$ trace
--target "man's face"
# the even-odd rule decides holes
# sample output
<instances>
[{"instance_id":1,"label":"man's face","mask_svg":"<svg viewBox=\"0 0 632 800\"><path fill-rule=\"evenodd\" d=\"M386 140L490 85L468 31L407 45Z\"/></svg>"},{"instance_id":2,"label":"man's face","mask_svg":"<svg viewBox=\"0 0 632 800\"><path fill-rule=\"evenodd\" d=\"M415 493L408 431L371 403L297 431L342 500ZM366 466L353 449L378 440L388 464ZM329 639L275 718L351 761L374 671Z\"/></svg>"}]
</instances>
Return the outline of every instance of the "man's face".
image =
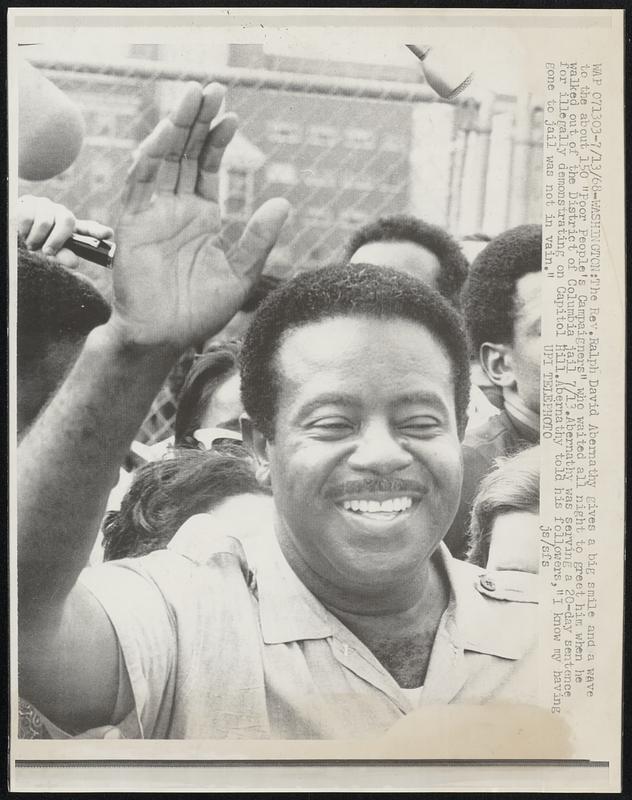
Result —
<instances>
[{"instance_id":1,"label":"man's face","mask_svg":"<svg viewBox=\"0 0 632 800\"><path fill-rule=\"evenodd\" d=\"M514 339L511 348L512 366L516 383L516 392L528 408L537 413L540 411L540 370L541 348L541 294L542 272L534 272L525 275L517 281L515 295L516 314L514 322Z\"/></svg>"},{"instance_id":2,"label":"man's face","mask_svg":"<svg viewBox=\"0 0 632 800\"><path fill-rule=\"evenodd\" d=\"M377 241L368 243L360 247L350 258L350 263L364 263L388 267L413 276L435 289L438 289L438 279L441 268L439 260L435 254L420 245L407 241Z\"/></svg>"},{"instance_id":3,"label":"man's face","mask_svg":"<svg viewBox=\"0 0 632 800\"><path fill-rule=\"evenodd\" d=\"M443 347L425 327L402 319L379 320L362 317L334 317L290 331L281 345L276 364L281 382L274 440L267 445L273 494L280 519L281 543L287 536L305 564L321 577L342 587L387 586L409 574L431 555L451 524L459 502L462 477L461 450L457 430L451 361Z\"/></svg>"},{"instance_id":4,"label":"man's face","mask_svg":"<svg viewBox=\"0 0 632 800\"><path fill-rule=\"evenodd\" d=\"M239 431L239 418L243 410L240 393L240 378L239 373L235 373L218 386L212 395L209 403L200 420L199 427L204 428L219 427Z\"/></svg>"}]
</instances>

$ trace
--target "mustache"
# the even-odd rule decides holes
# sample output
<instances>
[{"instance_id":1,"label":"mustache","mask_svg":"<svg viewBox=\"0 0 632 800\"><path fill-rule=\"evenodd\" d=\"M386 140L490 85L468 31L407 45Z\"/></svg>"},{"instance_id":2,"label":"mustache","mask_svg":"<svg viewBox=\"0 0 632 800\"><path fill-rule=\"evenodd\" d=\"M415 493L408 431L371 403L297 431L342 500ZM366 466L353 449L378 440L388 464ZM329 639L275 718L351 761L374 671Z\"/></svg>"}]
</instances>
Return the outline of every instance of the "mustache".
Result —
<instances>
[{"instance_id":1,"label":"mustache","mask_svg":"<svg viewBox=\"0 0 632 800\"><path fill-rule=\"evenodd\" d=\"M400 478L366 478L364 479L344 482L333 487L326 491L325 496L329 499L337 499L346 496L350 496L365 493L376 493L381 492L402 494L413 493L421 496L427 492L427 488L422 484L418 482Z\"/></svg>"}]
</instances>

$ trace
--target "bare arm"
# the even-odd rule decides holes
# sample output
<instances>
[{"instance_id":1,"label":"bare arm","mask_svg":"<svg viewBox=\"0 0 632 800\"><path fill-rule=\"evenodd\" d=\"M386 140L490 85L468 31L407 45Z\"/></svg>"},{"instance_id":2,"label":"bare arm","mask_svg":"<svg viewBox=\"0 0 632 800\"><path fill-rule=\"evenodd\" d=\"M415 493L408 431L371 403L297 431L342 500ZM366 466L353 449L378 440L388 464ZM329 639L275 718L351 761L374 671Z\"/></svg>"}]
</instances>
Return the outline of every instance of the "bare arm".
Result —
<instances>
[{"instance_id":1,"label":"bare arm","mask_svg":"<svg viewBox=\"0 0 632 800\"><path fill-rule=\"evenodd\" d=\"M192 342L213 336L233 316L257 277L288 213L286 201L269 201L253 217L236 248L227 257L219 247L218 170L221 157L237 126L234 118L228 115L208 130L221 105L223 90L216 84L204 89L192 83L175 111L142 144L129 176L113 277L114 295L113 311L109 322L91 333L76 364L61 389L21 443L18 453L18 566L20 638L20 691L60 724L79 719L83 728L110 723L119 682L117 639L104 611L88 592L74 585L90 553L109 491L134 434L177 355Z\"/></svg>"}]
</instances>

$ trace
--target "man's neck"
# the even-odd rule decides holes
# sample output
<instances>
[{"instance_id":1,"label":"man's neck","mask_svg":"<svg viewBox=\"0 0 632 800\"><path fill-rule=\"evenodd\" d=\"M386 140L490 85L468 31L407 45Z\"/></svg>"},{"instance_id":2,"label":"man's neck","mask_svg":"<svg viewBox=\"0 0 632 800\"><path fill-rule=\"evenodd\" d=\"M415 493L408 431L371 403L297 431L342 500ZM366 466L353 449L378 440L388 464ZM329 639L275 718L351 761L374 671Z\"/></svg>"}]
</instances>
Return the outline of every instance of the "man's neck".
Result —
<instances>
[{"instance_id":1,"label":"man's neck","mask_svg":"<svg viewBox=\"0 0 632 800\"><path fill-rule=\"evenodd\" d=\"M311 593L373 653L401 687L412 688L421 685L424 681L436 633L442 616L449 603L450 587L437 553L423 563L411 568L407 574L394 576L388 587L377 588L373 585L351 586L341 578L340 584L335 580L325 578L307 564L282 522L277 518L275 529L281 550L292 570Z\"/></svg>"},{"instance_id":2,"label":"man's neck","mask_svg":"<svg viewBox=\"0 0 632 800\"><path fill-rule=\"evenodd\" d=\"M351 584L347 576L339 575L325 576L310 566L287 531L283 522L277 520L275 527L280 548L287 562L306 588L328 609L338 618L355 619L392 620L396 618L403 620L409 616L414 617L421 610L427 609L437 603L437 595L442 595L447 582L434 558L410 567L405 574L393 575L387 584L377 585L373 582Z\"/></svg>"}]
</instances>

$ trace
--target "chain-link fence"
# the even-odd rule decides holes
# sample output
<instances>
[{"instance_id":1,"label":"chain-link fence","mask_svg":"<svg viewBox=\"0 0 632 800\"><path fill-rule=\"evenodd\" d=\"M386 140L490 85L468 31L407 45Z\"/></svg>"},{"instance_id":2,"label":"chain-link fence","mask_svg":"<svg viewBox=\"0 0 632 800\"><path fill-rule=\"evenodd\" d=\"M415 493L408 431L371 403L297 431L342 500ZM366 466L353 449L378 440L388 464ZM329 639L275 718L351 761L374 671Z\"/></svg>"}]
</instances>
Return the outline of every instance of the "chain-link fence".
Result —
<instances>
[{"instance_id":1,"label":"chain-link fence","mask_svg":"<svg viewBox=\"0 0 632 800\"><path fill-rule=\"evenodd\" d=\"M83 109L87 131L82 153L68 170L50 181L34 184L23 181L19 191L45 195L68 206L78 216L114 224L131 152L169 108L187 80L218 80L227 86L226 107L240 116L240 130L226 153L223 165L222 198L229 242L237 235L254 208L270 196L280 195L290 199L294 212L270 260L270 268L282 274L332 259L357 227L383 214L410 212L446 227L459 237L482 232L493 234L513 224L540 219L540 171L541 145L539 109L523 109L519 98L497 98L488 119L482 119L479 107L471 103L443 103L414 71L415 81L323 75L323 65L280 61L262 66L228 66L214 73L181 70L165 61L129 58L109 64L32 61ZM243 47L234 49L232 62L243 63Z\"/></svg>"},{"instance_id":2,"label":"chain-link fence","mask_svg":"<svg viewBox=\"0 0 632 800\"><path fill-rule=\"evenodd\" d=\"M33 64L80 105L87 125L83 150L69 170L42 184L21 181L20 193L42 194L69 207L79 217L95 219L115 227L123 186L132 151L174 103L186 80L217 80L227 87L226 108L238 114L241 127L223 157L221 187L226 243L236 240L255 207L271 196L285 196L294 209L266 266L266 271L281 276L335 259L356 228L382 215L407 212L445 227L459 238L478 233L492 235L512 225L541 220L541 109L532 107L528 97L497 97L486 110L472 101L444 103L424 81L417 67L404 73L368 67L361 76L339 64L296 59L264 58L260 47L243 45L231 48L227 66L213 72L181 69L156 49L108 63L32 60ZM169 394L152 409L156 423L144 438L151 441L169 433L176 398ZM84 270L108 297L110 273L88 264Z\"/></svg>"}]
</instances>

